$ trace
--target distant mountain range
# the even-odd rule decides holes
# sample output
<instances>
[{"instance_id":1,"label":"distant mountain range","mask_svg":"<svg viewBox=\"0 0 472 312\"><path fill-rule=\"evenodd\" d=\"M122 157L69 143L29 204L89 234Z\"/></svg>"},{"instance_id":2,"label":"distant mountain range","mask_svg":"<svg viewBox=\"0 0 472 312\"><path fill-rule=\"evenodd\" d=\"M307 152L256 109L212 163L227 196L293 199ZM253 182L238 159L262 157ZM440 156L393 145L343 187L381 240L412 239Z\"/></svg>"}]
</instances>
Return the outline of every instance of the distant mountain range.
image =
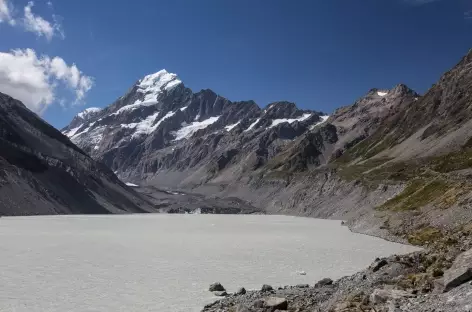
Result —
<instances>
[{"instance_id":1,"label":"distant mountain range","mask_svg":"<svg viewBox=\"0 0 472 312\"><path fill-rule=\"evenodd\" d=\"M407 237L421 227L430 226L450 228L454 224L452 210L467 222L472 220L472 214L463 203L472 198L466 176L471 164L469 160L472 132L472 54L470 51L455 67L448 72L422 97L402 83L391 89L372 89L351 105L338 109L329 116L322 112L298 109L293 102L275 102L261 109L254 101L232 102L209 89L194 93L175 75L163 70L139 80L122 97L103 109L89 109L77 116L62 132L87 153L113 170L121 179L138 184L180 189L213 196L238 197L268 212L345 219L353 229L382 236Z\"/></svg>"}]
</instances>

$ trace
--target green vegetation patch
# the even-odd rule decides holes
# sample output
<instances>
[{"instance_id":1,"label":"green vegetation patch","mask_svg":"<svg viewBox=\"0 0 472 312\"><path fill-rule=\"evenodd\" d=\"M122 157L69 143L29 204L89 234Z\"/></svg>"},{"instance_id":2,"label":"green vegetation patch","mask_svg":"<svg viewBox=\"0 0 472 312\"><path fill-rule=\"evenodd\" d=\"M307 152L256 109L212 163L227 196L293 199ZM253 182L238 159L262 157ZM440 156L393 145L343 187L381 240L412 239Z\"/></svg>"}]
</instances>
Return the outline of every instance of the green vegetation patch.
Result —
<instances>
[{"instance_id":1,"label":"green vegetation patch","mask_svg":"<svg viewBox=\"0 0 472 312\"><path fill-rule=\"evenodd\" d=\"M420 229L419 229L408 236L408 241L410 244L423 246L422 245L429 243L431 243L441 238L443 234L442 233L439 229L431 227L425 227Z\"/></svg>"},{"instance_id":2,"label":"green vegetation patch","mask_svg":"<svg viewBox=\"0 0 472 312\"><path fill-rule=\"evenodd\" d=\"M390 159L384 158L379 159L371 159L360 164L348 166L338 167L338 172L342 178L348 181L357 180L370 179L370 174L366 174L366 173L383 164Z\"/></svg>"},{"instance_id":3,"label":"green vegetation patch","mask_svg":"<svg viewBox=\"0 0 472 312\"><path fill-rule=\"evenodd\" d=\"M438 172L442 173L446 173L454 171L459 170L467 169L472 167L472 148L468 148L460 151L437 157L431 159L431 169Z\"/></svg>"},{"instance_id":4,"label":"green vegetation patch","mask_svg":"<svg viewBox=\"0 0 472 312\"><path fill-rule=\"evenodd\" d=\"M416 179L409 184L402 193L391 199L386 202L377 209L382 210L405 211L416 210L442 197L450 187L448 183L442 180L434 180L430 182L426 182L421 179Z\"/></svg>"}]
</instances>

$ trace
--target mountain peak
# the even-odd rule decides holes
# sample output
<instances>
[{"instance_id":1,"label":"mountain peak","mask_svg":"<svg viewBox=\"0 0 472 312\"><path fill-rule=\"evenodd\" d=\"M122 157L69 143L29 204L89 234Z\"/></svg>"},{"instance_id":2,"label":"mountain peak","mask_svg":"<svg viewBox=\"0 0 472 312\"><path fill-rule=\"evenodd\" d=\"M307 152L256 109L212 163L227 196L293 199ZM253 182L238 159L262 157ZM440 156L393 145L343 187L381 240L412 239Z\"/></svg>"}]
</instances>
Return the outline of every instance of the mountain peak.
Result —
<instances>
[{"instance_id":1,"label":"mountain peak","mask_svg":"<svg viewBox=\"0 0 472 312\"><path fill-rule=\"evenodd\" d=\"M395 95L410 95L419 96L415 91L404 84L398 84L398 85L391 89L390 92Z\"/></svg>"},{"instance_id":2,"label":"mountain peak","mask_svg":"<svg viewBox=\"0 0 472 312\"><path fill-rule=\"evenodd\" d=\"M182 83L182 82L175 73L169 73L167 70L163 69L155 73L147 75L138 82L138 90L144 93L150 92L155 91L153 92L164 90L170 91L178 85Z\"/></svg>"},{"instance_id":3,"label":"mountain peak","mask_svg":"<svg viewBox=\"0 0 472 312\"><path fill-rule=\"evenodd\" d=\"M93 114L97 113L101 111L101 108L93 107L89 107L91 108L87 108L81 112L77 114L78 117L84 119L91 114Z\"/></svg>"},{"instance_id":4,"label":"mountain peak","mask_svg":"<svg viewBox=\"0 0 472 312\"><path fill-rule=\"evenodd\" d=\"M92 119L98 115L102 110L101 108L93 107L89 107L84 110L76 115L68 126L63 129L62 130L62 131L69 130L75 128Z\"/></svg>"},{"instance_id":5,"label":"mountain peak","mask_svg":"<svg viewBox=\"0 0 472 312\"><path fill-rule=\"evenodd\" d=\"M397 85L391 89L383 89L373 88L368 91L367 96L373 96L371 95L383 97L391 95L395 95L396 96L401 95L405 95L409 94L413 95L417 95L417 93L413 90L404 84L399 84Z\"/></svg>"}]
</instances>

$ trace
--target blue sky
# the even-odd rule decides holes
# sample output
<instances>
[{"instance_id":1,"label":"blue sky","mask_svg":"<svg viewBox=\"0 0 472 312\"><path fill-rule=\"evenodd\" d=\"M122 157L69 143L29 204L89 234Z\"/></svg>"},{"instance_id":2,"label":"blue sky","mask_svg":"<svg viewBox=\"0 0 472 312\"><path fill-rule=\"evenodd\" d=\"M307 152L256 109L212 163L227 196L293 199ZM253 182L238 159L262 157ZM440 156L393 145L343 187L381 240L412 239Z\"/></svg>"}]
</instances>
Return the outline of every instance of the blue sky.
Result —
<instances>
[{"instance_id":1,"label":"blue sky","mask_svg":"<svg viewBox=\"0 0 472 312\"><path fill-rule=\"evenodd\" d=\"M21 96L50 123L59 128L67 124L76 113L90 106L102 107L110 104L142 76L164 68L176 74L194 91L209 88L233 101L254 99L261 107L273 101L289 100L304 108L330 112L339 106L351 104L371 88L390 88L399 83L404 83L422 94L472 47L472 0L466 0L269 0L174 0L170 1L146 0L123 1L115 0L50 0L37 0L33 3L19 0L0 0L0 91Z\"/></svg>"}]
</instances>

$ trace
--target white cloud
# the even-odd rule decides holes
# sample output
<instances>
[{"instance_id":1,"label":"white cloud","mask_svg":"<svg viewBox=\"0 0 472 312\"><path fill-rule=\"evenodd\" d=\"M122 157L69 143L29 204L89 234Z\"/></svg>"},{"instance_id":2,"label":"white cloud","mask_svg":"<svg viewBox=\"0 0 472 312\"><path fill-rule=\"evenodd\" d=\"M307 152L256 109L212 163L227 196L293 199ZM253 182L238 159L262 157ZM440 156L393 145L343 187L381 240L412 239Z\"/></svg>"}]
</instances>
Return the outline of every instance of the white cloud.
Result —
<instances>
[{"instance_id":1,"label":"white cloud","mask_svg":"<svg viewBox=\"0 0 472 312\"><path fill-rule=\"evenodd\" d=\"M83 75L75 64L68 66L62 58L58 57L54 57L51 62L51 72L59 79L65 82L71 89L75 90L76 94L77 101L81 101L84 97L87 92L92 88L93 84L93 78Z\"/></svg>"},{"instance_id":2,"label":"white cloud","mask_svg":"<svg viewBox=\"0 0 472 312\"><path fill-rule=\"evenodd\" d=\"M69 65L60 57L38 56L34 50L30 49L21 50L19 48L8 53L0 52L0 91L20 100L30 109L40 114L43 112L55 101L58 88L61 85L74 93L74 98L73 103L81 103L87 93L93 87L93 78L85 75L81 72L75 64ZM59 101L60 106L65 106L65 101L63 98Z\"/></svg>"},{"instance_id":3,"label":"white cloud","mask_svg":"<svg viewBox=\"0 0 472 312\"><path fill-rule=\"evenodd\" d=\"M27 6L24 7L24 14L23 25L26 31L33 32L39 37L44 36L49 42L54 35L60 35L62 32L62 28L60 24L55 20L53 24L47 21L40 16L36 15L31 11L34 5L34 1L30 1Z\"/></svg>"},{"instance_id":4,"label":"white cloud","mask_svg":"<svg viewBox=\"0 0 472 312\"><path fill-rule=\"evenodd\" d=\"M7 0L0 0L0 23L7 22L12 26L17 26L22 28L26 31L34 33L39 37L45 37L49 41L55 36L61 37L63 40L65 37L61 22L61 17L57 15L52 15L53 22L48 21L42 17L33 13L34 2L30 0L24 8L24 17L17 20L14 15L15 10L12 4ZM53 10L52 3L48 2L48 6Z\"/></svg>"},{"instance_id":5,"label":"white cloud","mask_svg":"<svg viewBox=\"0 0 472 312\"><path fill-rule=\"evenodd\" d=\"M7 0L0 0L0 23L5 22L6 22L13 26L14 24L15 26L16 22L13 18L12 15L12 8L11 4L9 4Z\"/></svg>"}]
</instances>

